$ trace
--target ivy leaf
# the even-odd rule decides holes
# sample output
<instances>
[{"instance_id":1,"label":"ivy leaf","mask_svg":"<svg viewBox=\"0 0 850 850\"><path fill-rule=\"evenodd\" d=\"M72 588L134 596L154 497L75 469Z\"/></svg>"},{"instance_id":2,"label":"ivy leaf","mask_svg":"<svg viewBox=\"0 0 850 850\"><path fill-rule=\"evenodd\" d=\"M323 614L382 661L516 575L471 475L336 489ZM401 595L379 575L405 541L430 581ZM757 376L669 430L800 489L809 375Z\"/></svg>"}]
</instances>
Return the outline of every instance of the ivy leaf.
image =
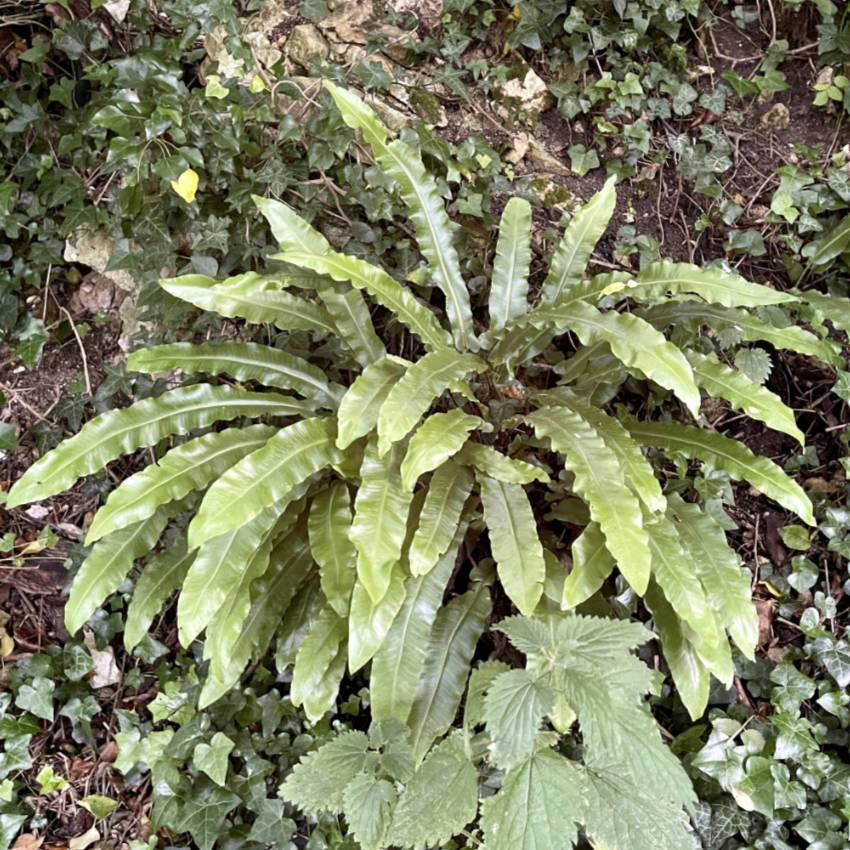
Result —
<instances>
[{"instance_id":1,"label":"ivy leaf","mask_svg":"<svg viewBox=\"0 0 850 850\"><path fill-rule=\"evenodd\" d=\"M176 828L182 831L189 832L200 850L209 850L223 832L223 826L228 813L238 805L240 797L218 785L202 775L194 784L191 794L181 808L181 816Z\"/></svg>"},{"instance_id":2,"label":"ivy leaf","mask_svg":"<svg viewBox=\"0 0 850 850\"><path fill-rule=\"evenodd\" d=\"M850 644L845 640L835 641L831 637L815 639L814 650L816 655L839 686L844 689L850 686Z\"/></svg>"},{"instance_id":3,"label":"ivy leaf","mask_svg":"<svg viewBox=\"0 0 850 850\"><path fill-rule=\"evenodd\" d=\"M203 742L196 745L193 754L193 762L196 768L204 772L218 785L224 786L228 767L228 756L235 746L234 742L222 732L215 732L210 744Z\"/></svg>"},{"instance_id":4,"label":"ivy leaf","mask_svg":"<svg viewBox=\"0 0 850 850\"><path fill-rule=\"evenodd\" d=\"M346 786L343 795L346 818L353 834L364 850L381 850L385 843L385 837L390 825L390 816L392 807L396 799L396 793L392 784L385 779L377 779L364 773L358 773Z\"/></svg>"},{"instance_id":5,"label":"ivy leaf","mask_svg":"<svg viewBox=\"0 0 850 850\"><path fill-rule=\"evenodd\" d=\"M53 697L55 682L51 679L39 676L34 678L31 684L25 684L21 685L16 696L15 705L23 710L28 711L35 716L51 722L54 718L53 703Z\"/></svg>"},{"instance_id":6,"label":"ivy leaf","mask_svg":"<svg viewBox=\"0 0 850 850\"><path fill-rule=\"evenodd\" d=\"M18 342L15 347L14 353L16 357L20 357L26 369L32 369L40 356L44 346L49 338L43 321L28 314L23 328L19 329L16 334Z\"/></svg>"}]
</instances>

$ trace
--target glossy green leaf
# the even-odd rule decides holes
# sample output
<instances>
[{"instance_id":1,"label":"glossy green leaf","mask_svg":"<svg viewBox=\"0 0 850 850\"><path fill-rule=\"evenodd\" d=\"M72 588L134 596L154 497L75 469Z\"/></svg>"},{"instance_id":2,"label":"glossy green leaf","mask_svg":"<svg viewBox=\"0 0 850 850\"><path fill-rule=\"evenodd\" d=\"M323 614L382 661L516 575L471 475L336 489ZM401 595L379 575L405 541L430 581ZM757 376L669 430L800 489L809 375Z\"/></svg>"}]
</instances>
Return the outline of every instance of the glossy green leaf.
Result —
<instances>
[{"instance_id":1,"label":"glossy green leaf","mask_svg":"<svg viewBox=\"0 0 850 850\"><path fill-rule=\"evenodd\" d=\"M334 323L323 307L282 290L282 281L274 277L253 272L248 272L220 282L202 275L188 275L160 281L160 286L172 295L202 309L216 312L223 316L243 318L249 322L257 324L271 323L281 329L293 331L300 330L328 334L335 333Z\"/></svg>"},{"instance_id":2,"label":"glossy green leaf","mask_svg":"<svg viewBox=\"0 0 850 850\"><path fill-rule=\"evenodd\" d=\"M349 535L357 551L357 574L359 582L366 590L374 603L379 603L387 591L394 566L400 561L407 530L407 520L412 494L402 486L400 468L403 447L399 446L383 457L379 456L375 441L371 440L367 447L361 468L361 483L355 499L355 512Z\"/></svg>"},{"instance_id":3,"label":"glossy green leaf","mask_svg":"<svg viewBox=\"0 0 850 850\"><path fill-rule=\"evenodd\" d=\"M459 525L462 512L473 485L473 475L467 468L448 460L435 471L429 483L426 497L419 518L419 524L411 543L409 553L409 563L413 576L422 576L428 573L448 549Z\"/></svg>"},{"instance_id":4,"label":"glossy green leaf","mask_svg":"<svg viewBox=\"0 0 850 850\"><path fill-rule=\"evenodd\" d=\"M120 586L132 568L134 560L148 553L155 545L167 523L168 513L160 507L153 515L141 521L127 526L112 533L96 543L74 578L69 597L65 607L65 622L68 630L72 635L80 629L103 601Z\"/></svg>"},{"instance_id":5,"label":"glossy green leaf","mask_svg":"<svg viewBox=\"0 0 850 850\"><path fill-rule=\"evenodd\" d=\"M180 342L140 349L130 354L127 361L127 370L153 373L179 369L185 374L204 372L216 375L227 374L240 381L253 380L274 388L295 391L307 398L313 398L336 407L339 387L330 388L324 372L303 359L267 345L245 342L224 342L196 344Z\"/></svg>"},{"instance_id":6,"label":"glossy green leaf","mask_svg":"<svg viewBox=\"0 0 850 850\"><path fill-rule=\"evenodd\" d=\"M228 768L228 756L235 746L235 742L219 731L212 736L210 743L200 742L194 747L192 760L194 767L203 772L214 781L217 785L224 786Z\"/></svg>"},{"instance_id":7,"label":"glossy green leaf","mask_svg":"<svg viewBox=\"0 0 850 850\"><path fill-rule=\"evenodd\" d=\"M479 428L484 429L490 427L479 417L464 413L461 409L456 408L444 413L437 413L430 416L414 433L409 442L407 451L401 466L402 487L411 491L421 475L436 468L462 448L471 430Z\"/></svg>"},{"instance_id":8,"label":"glossy green leaf","mask_svg":"<svg viewBox=\"0 0 850 850\"><path fill-rule=\"evenodd\" d=\"M379 360L386 355L385 347L374 331L369 310L360 291L353 288L344 288L327 287L317 291L335 325L337 334L352 352L359 364L363 367Z\"/></svg>"},{"instance_id":9,"label":"glossy green leaf","mask_svg":"<svg viewBox=\"0 0 850 850\"><path fill-rule=\"evenodd\" d=\"M810 261L813 266L824 266L846 251L850 245L850 215L846 215L839 223L816 241L816 248L811 255Z\"/></svg>"},{"instance_id":10,"label":"glossy green leaf","mask_svg":"<svg viewBox=\"0 0 850 850\"><path fill-rule=\"evenodd\" d=\"M643 445L658 447L692 458L697 458L737 479L743 479L790 511L797 513L807 524L814 525L814 519L811 502L802 489L775 464L767 458L756 455L740 442L696 427L670 423L645 423L629 418L623 423L635 439Z\"/></svg>"},{"instance_id":11,"label":"glossy green leaf","mask_svg":"<svg viewBox=\"0 0 850 850\"><path fill-rule=\"evenodd\" d=\"M182 498L193 490L203 489L245 455L262 447L277 430L270 426L256 425L241 429L233 428L207 434L172 449L158 462L125 479L110 493L106 503L96 514L85 541L90 543L122 527L149 517L159 505Z\"/></svg>"},{"instance_id":12,"label":"glossy green leaf","mask_svg":"<svg viewBox=\"0 0 850 850\"><path fill-rule=\"evenodd\" d=\"M453 599L439 611L435 619L419 685L409 719L409 725L412 731L411 741L417 761L422 759L435 739L446 732L454 720L466 685L471 660L491 608L487 584L480 583L472 589Z\"/></svg>"},{"instance_id":13,"label":"glossy green leaf","mask_svg":"<svg viewBox=\"0 0 850 850\"><path fill-rule=\"evenodd\" d=\"M469 372L486 370L486 364L473 354L458 355L453 349L441 349L427 354L409 367L406 372L391 389L381 407L378 419L379 451L382 455L388 450L391 444L404 438L433 403L453 382L463 379Z\"/></svg>"},{"instance_id":14,"label":"glossy green leaf","mask_svg":"<svg viewBox=\"0 0 850 850\"><path fill-rule=\"evenodd\" d=\"M528 484L534 481L549 482L549 475L538 466L514 458L510 458L493 448L479 443L468 441L453 460L457 463L473 467L477 472L507 484Z\"/></svg>"},{"instance_id":15,"label":"glossy green leaf","mask_svg":"<svg viewBox=\"0 0 850 850\"><path fill-rule=\"evenodd\" d=\"M531 258L530 242L531 234L531 206L524 198L512 197L506 205L501 217L493 267L489 301L490 332L501 330L514 318L525 313L528 308L528 277Z\"/></svg>"},{"instance_id":16,"label":"glossy green leaf","mask_svg":"<svg viewBox=\"0 0 850 850\"><path fill-rule=\"evenodd\" d=\"M387 636L405 600L405 576L400 564L395 564L390 575L389 586L384 596L378 603L374 603L369 594L360 582L356 582L353 590L349 616L348 661L350 673L354 674L373 658Z\"/></svg>"},{"instance_id":17,"label":"glossy green leaf","mask_svg":"<svg viewBox=\"0 0 850 850\"><path fill-rule=\"evenodd\" d=\"M337 447L344 450L357 439L369 433L377 423L381 405L391 390L404 374L407 364L394 358L385 358L366 367L350 387L342 399L337 415L338 423Z\"/></svg>"},{"instance_id":18,"label":"glossy green leaf","mask_svg":"<svg viewBox=\"0 0 850 850\"><path fill-rule=\"evenodd\" d=\"M227 815L239 802L239 796L217 785L206 777L201 776L193 783L191 795L180 808L180 816L174 826L181 831L190 833L199 850L210 850L223 831Z\"/></svg>"},{"instance_id":19,"label":"glossy green leaf","mask_svg":"<svg viewBox=\"0 0 850 850\"><path fill-rule=\"evenodd\" d=\"M350 498L347 485L343 482L338 481L314 497L310 510L308 527L311 550L314 558L320 569L322 591L332 608L342 617L348 616L351 594L356 576L356 551L349 537L352 519Z\"/></svg>"},{"instance_id":20,"label":"glossy green leaf","mask_svg":"<svg viewBox=\"0 0 850 850\"><path fill-rule=\"evenodd\" d=\"M281 509L286 506L281 501L293 494L294 488L313 474L332 464L338 458L334 442L333 423L317 418L298 421L280 430L266 442L263 447L247 455L222 474L208 490L189 528L189 544L194 547L250 521L270 505L277 504Z\"/></svg>"},{"instance_id":21,"label":"glossy green leaf","mask_svg":"<svg viewBox=\"0 0 850 850\"><path fill-rule=\"evenodd\" d=\"M551 260L549 271L543 285L541 301L542 305L555 305L570 287L580 281L595 246L608 224L613 213L616 201L615 180L613 176L606 181L602 190L595 194L571 219L565 231L564 236Z\"/></svg>"},{"instance_id":22,"label":"glossy green leaf","mask_svg":"<svg viewBox=\"0 0 850 850\"><path fill-rule=\"evenodd\" d=\"M333 250L326 238L295 212L292 208L278 200L252 195L252 201L266 219L281 250L302 250L320 254Z\"/></svg>"},{"instance_id":23,"label":"glossy green leaf","mask_svg":"<svg viewBox=\"0 0 850 850\"><path fill-rule=\"evenodd\" d=\"M554 450L564 455L564 466L575 475L574 491L587 503L591 516L599 525L606 539L606 544L626 579L639 594L644 592L650 573L651 557L640 503L625 482L622 466L595 429L574 410L564 407L540 409L526 418L540 438L549 438Z\"/></svg>"},{"instance_id":24,"label":"glossy green leaf","mask_svg":"<svg viewBox=\"0 0 850 850\"><path fill-rule=\"evenodd\" d=\"M846 297L824 294L814 290L808 290L804 292L794 290L801 300L805 301L822 314L839 330L850 331L850 304Z\"/></svg>"},{"instance_id":25,"label":"glossy green leaf","mask_svg":"<svg viewBox=\"0 0 850 850\"><path fill-rule=\"evenodd\" d=\"M300 416L313 411L311 403L271 393L260 393L224 386L215 387L200 384L176 389L157 397L140 400L128 408L111 410L91 420L74 436L66 440L31 466L10 492L7 505L11 507L36 499L42 499L70 487L77 478L103 469L107 463L122 454L155 444L164 437L238 417L275 416Z\"/></svg>"},{"instance_id":26,"label":"glossy green leaf","mask_svg":"<svg viewBox=\"0 0 850 850\"><path fill-rule=\"evenodd\" d=\"M572 570L565 579L563 587L562 609L575 608L598 591L616 566L616 561L607 548L604 534L597 523L590 522L572 544L572 555L573 563Z\"/></svg>"},{"instance_id":27,"label":"glossy green leaf","mask_svg":"<svg viewBox=\"0 0 850 850\"><path fill-rule=\"evenodd\" d=\"M491 549L498 568L499 577L508 595L521 612L530 615L534 610L542 594L546 570L535 518L526 494L521 485L504 483L479 473L476 477L479 485L485 520L489 533Z\"/></svg>"}]
</instances>

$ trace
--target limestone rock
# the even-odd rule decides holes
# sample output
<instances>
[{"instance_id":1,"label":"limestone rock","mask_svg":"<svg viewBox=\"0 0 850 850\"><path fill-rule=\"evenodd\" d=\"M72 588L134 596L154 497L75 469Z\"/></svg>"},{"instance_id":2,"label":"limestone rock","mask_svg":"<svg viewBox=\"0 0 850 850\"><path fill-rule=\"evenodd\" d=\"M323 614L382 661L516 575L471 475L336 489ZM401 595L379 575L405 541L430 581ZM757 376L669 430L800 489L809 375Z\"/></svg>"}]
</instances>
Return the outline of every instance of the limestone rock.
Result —
<instances>
[{"instance_id":1,"label":"limestone rock","mask_svg":"<svg viewBox=\"0 0 850 850\"><path fill-rule=\"evenodd\" d=\"M554 99L544 81L526 64L522 63L514 68L504 83L498 83L495 87L496 98L513 112L520 111L524 113L526 122L532 124L538 120L541 114L553 105Z\"/></svg>"},{"instance_id":2,"label":"limestone rock","mask_svg":"<svg viewBox=\"0 0 850 850\"><path fill-rule=\"evenodd\" d=\"M310 69L314 60L323 61L327 60L330 54L330 47L318 28L312 24L300 24L294 28L285 43L284 50L287 57L307 70Z\"/></svg>"}]
</instances>

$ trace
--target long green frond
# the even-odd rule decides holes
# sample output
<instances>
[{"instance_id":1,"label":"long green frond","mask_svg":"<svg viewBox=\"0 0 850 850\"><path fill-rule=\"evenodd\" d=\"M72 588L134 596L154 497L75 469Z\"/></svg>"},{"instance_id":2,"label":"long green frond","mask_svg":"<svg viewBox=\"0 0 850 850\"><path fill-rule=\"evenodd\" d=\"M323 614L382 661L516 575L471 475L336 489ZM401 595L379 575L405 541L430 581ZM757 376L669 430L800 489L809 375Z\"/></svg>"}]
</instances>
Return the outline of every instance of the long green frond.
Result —
<instances>
[{"instance_id":1,"label":"long green frond","mask_svg":"<svg viewBox=\"0 0 850 850\"><path fill-rule=\"evenodd\" d=\"M507 202L501 217L492 274L489 302L490 332L501 330L514 318L525 313L528 308L528 277L531 258L530 242L531 234L531 207L528 201L514 196Z\"/></svg>"}]
</instances>

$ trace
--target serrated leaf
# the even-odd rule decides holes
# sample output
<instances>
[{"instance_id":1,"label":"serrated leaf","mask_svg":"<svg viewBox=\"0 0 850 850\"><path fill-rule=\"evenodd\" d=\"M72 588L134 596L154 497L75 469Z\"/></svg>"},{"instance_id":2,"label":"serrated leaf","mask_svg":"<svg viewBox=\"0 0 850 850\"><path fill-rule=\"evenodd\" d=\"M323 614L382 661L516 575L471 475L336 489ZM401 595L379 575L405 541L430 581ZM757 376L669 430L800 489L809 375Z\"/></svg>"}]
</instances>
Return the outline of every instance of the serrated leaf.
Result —
<instances>
[{"instance_id":1,"label":"serrated leaf","mask_svg":"<svg viewBox=\"0 0 850 850\"><path fill-rule=\"evenodd\" d=\"M564 236L551 260L549 271L543 285L541 301L542 305L554 305L570 286L580 281L594 247L604 231L613 213L616 200L615 179L612 175L606 182L603 188L590 199L571 219L565 231Z\"/></svg>"},{"instance_id":2,"label":"serrated leaf","mask_svg":"<svg viewBox=\"0 0 850 850\"><path fill-rule=\"evenodd\" d=\"M651 556L641 508L637 498L626 485L620 464L596 430L575 411L564 407L540 409L526 418L538 436L550 440L552 448L565 456L564 467L575 474L574 489L588 505L591 517L597 522L605 535L607 548L615 558L622 573L636 591L641 594L645 589L650 574Z\"/></svg>"},{"instance_id":3,"label":"serrated leaf","mask_svg":"<svg viewBox=\"0 0 850 850\"><path fill-rule=\"evenodd\" d=\"M344 482L338 481L314 497L310 510L308 523L310 544L313 556L320 568L322 590L329 603L340 616L347 616L353 587L356 577L356 551L349 535L352 519L350 499L348 488Z\"/></svg>"},{"instance_id":4,"label":"serrated leaf","mask_svg":"<svg viewBox=\"0 0 850 850\"><path fill-rule=\"evenodd\" d=\"M484 835L484 850L531 850L569 848L576 842L578 825L583 821L584 799L582 777L570 761L555 752L544 750L533 754L524 762L507 773L498 794L487 798L482 805L481 829Z\"/></svg>"},{"instance_id":5,"label":"serrated leaf","mask_svg":"<svg viewBox=\"0 0 850 850\"><path fill-rule=\"evenodd\" d=\"M344 450L357 439L369 433L377 423L381 404L391 389L401 379L407 365L394 359L385 358L375 363L367 366L350 387L341 401L337 415L338 423L337 447Z\"/></svg>"},{"instance_id":6,"label":"serrated leaf","mask_svg":"<svg viewBox=\"0 0 850 850\"><path fill-rule=\"evenodd\" d=\"M372 661L370 680L371 711L373 719L394 718L405 722L409 715L417 690L436 613L442 602L445 589L455 565L457 547L450 546L448 551L425 576L407 578L404 587L404 601L383 642Z\"/></svg>"},{"instance_id":7,"label":"serrated leaf","mask_svg":"<svg viewBox=\"0 0 850 850\"><path fill-rule=\"evenodd\" d=\"M203 489L245 455L262 447L277 430L272 426L256 425L244 428L233 428L204 435L174 448L156 463L125 479L109 496L106 503L96 514L86 538L88 544L126 525L147 518L162 504L180 499L193 490Z\"/></svg>"},{"instance_id":8,"label":"serrated leaf","mask_svg":"<svg viewBox=\"0 0 850 850\"><path fill-rule=\"evenodd\" d=\"M537 531L536 521L526 494L521 485L505 483L478 473L477 478L479 485L485 520L489 533L492 553L498 569L499 577L508 595L521 612L530 615L534 610L542 594L546 571L542 547Z\"/></svg>"},{"instance_id":9,"label":"serrated leaf","mask_svg":"<svg viewBox=\"0 0 850 850\"><path fill-rule=\"evenodd\" d=\"M514 197L507 202L501 217L494 261L489 300L490 332L499 331L516 317L525 313L528 308L528 277L531 258L530 244L531 230L531 206L525 199Z\"/></svg>"},{"instance_id":10,"label":"serrated leaf","mask_svg":"<svg viewBox=\"0 0 850 850\"><path fill-rule=\"evenodd\" d=\"M473 475L467 468L448 460L435 471L429 483L426 498L420 513L418 526L411 543L408 555L412 576L422 576L431 570L448 548L456 533L464 506L473 486Z\"/></svg>"},{"instance_id":11,"label":"serrated leaf","mask_svg":"<svg viewBox=\"0 0 850 850\"><path fill-rule=\"evenodd\" d=\"M404 438L435 400L455 381L463 379L469 372L486 370L486 364L479 358L471 354L460 355L452 349L441 349L427 354L409 367L406 372L392 388L381 406L377 424L379 439L379 451L382 455L388 451L391 444Z\"/></svg>"},{"instance_id":12,"label":"serrated leaf","mask_svg":"<svg viewBox=\"0 0 850 850\"><path fill-rule=\"evenodd\" d=\"M387 354L386 349L374 331L368 307L359 290L353 288L341 289L328 287L317 291L336 327L338 336L351 350L359 364L364 367L379 360Z\"/></svg>"},{"instance_id":13,"label":"serrated leaf","mask_svg":"<svg viewBox=\"0 0 850 850\"><path fill-rule=\"evenodd\" d=\"M194 547L250 521L268 507L276 503L281 511L285 505L281 502L292 495L296 486L337 460L337 452L334 443L333 423L317 418L300 421L281 429L265 443L263 447L245 456L222 474L208 490L188 531L189 544Z\"/></svg>"},{"instance_id":14,"label":"serrated leaf","mask_svg":"<svg viewBox=\"0 0 850 850\"><path fill-rule=\"evenodd\" d=\"M770 375L773 367L770 355L761 347L756 346L747 348L742 348L735 352L734 363L736 369L741 372L754 383L760 385L764 384Z\"/></svg>"},{"instance_id":15,"label":"serrated leaf","mask_svg":"<svg viewBox=\"0 0 850 850\"><path fill-rule=\"evenodd\" d=\"M573 568L564 581L561 606L565 609L574 608L591 597L602 585L616 566L616 561L606 546L604 533L596 522L590 522L572 544Z\"/></svg>"},{"instance_id":16,"label":"serrated leaf","mask_svg":"<svg viewBox=\"0 0 850 850\"><path fill-rule=\"evenodd\" d=\"M397 183L402 198L409 208L416 231L417 243L428 264L433 278L446 297L446 310L457 346L463 351L474 345L475 339L468 292L461 276L459 260L453 243L454 228L447 216L434 179L426 170L420 158L409 146L398 140L386 143L386 132L376 131L377 119L365 103L354 103L356 97L325 80L325 88L330 92L346 123L351 127L362 131L376 158L386 174Z\"/></svg>"},{"instance_id":17,"label":"serrated leaf","mask_svg":"<svg viewBox=\"0 0 850 850\"><path fill-rule=\"evenodd\" d=\"M425 662L408 724L412 730L411 741L416 759L420 760L427 752L435 738L445 733L454 720L463 694L473 653L485 626L485 620L491 609L488 586L480 583L472 589L452 600L437 613L426 653Z\"/></svg>"},{"instance_id":18,"label":"serrated leaf","mask_svg":"<svg viewBox=\"0 0 850 850\"><path fill-rule=\"evenodd\" d=\"M500 661L485 661L475 667L470 675L464 707L463 728L465 734L471 735L475 726L484 723L484 698L492 683L501 673L509 670L508 665Z\"/></svg>"},{"instance_id":19,"label":"serrated leaf","mask_svg":"<svg viewBox=\"0 0 850 850\"><path fill-rule=\"evenodd\" d=\"M66 440L30 467L9 493L7 506L12 507L37 499L42 499L68 488L80 477L103 469L107 463L122 454L155 444L164 437L238 417L275 416L300 416L313 411L311 403L272 393L251 392L226 386L214 387L204 384L175 389L160 396L139 401L128 408L111 410L91 420L74 436Z\"/></svg>"},{"instance_id":20,"label":"serrated leaf","mask_svg":"<svg viewBox=\"0 0 850 850\"><path fill-rule=\"evenodd\" d=\"M478 805L478 779L476 770L466 753L462 733L456 731L433 749L407 784L396 805L388 838L392 843L404 846L417 846L423 844L441 847L475 818Z\"/></svg>"},{"instance_id":21,"label":"serrated leaf","mask_svg":"<svg viewBox=\"0 0 850 850\"><path fill-rule=\"evenodd\" d=\"M344 809L351 832L363 850L381 850L385 845L385 838L390 826L392 809L397 797L395 789L389 781L359 772L344 788Z\"/></svg>"},{"instance_id":22,"label":"serrated leaf","mask_svg":"<svg viewBox=\"0 0 850 850\"><path fill-rule=\"evenodd\" d=\"M320 274L327 275L336 281L349 283L357 289L364 290L377 302L388 309L429 347L433 349L442 349L450 344L450 337L440 325L434 313L384 270L356 257L334 252L320 255L301 251L287 251L271 257L301 268L308 268Z\"/></svg>"},{"instance_id":23,"label":"serrated leaf","mask_svg":"<svg viewBox=\"0 0 850 850\"><path fill-rule=\"evenodd\" d=\"M387 591L378 603L374 603L369 594L360 582L356 582L353 590L349 616L348 662L350 673L355 673L373 658L385 639L405 599L405 576L399 563L393 566Z\"/></svg>"},{"instance_id":24,"label":"serrated leaf","mask_svg":"<svg viewBox=\"0 0 850 850\"><path fill-rule=\"evenodd\" d=\"M552 709L553 695L548 682L525 669L513 669L497 677L488 691L484 701L484 719L491 741L490 758L497 767L508 770L531 757L542 718Z\"/></svg>"},{"instance_id":25,"label":"serrated leaf","mask_svg":"<svg viewBox=\"0 0 850 850\"><path fill-rule=\"evenodd\" d=\"M388 454L381 457L374 439L367 446L360 472L361 482L355 501L355 512L349 535L357 551L357 575L359 581L375 603L379 603L387 590L394 565L400 560L407 530L407 520L412 494L402 486L400 470L403 447L399 444Z\"/></svg>"},{"instance_id":26,"label":"serrated leaf","mask_svg":"<svg viewBox=\"0 0 850 850\"><path fill-rule=\"evenodd\" d=\"M185 374L204 372L216 375L225 373L240 381L252 380L279 389L293 390L308 398L315 398L335 408L338 387L331 389L323 372L303 359L273 347L254 343L225 341L197 344L180 342L136 350L128 356L126 370L153 373L179 369Z\"/></svg>"},{"instance_id":27,"label":"serrated leaf","mask_svg":"<svg viewBox=\"0 0 850 850\"><path fill-rule=\"evenodd\" d=\"M813 525L814 519L811 502L799 486L783 472L781 468L767 458L755 455L747 447L735 440L692 426L670 423L644 423L630 417L623 423L635 439L643 445L661 447L668 451L699 459L728 474L734 478L743 479L787 509L796 513L808 524Z\"/></svg>"},{"instance_id":28,"label":"serrated leaf","mask_svg":"<svg viewBox=\"0 0 850 850\"><path fill-rule=\"evenodd\" d=\"M295 331L299 330L330 334L335 333L335 326L324 308L281 289L283 280L272 275L262 275L255 272L248 272L220 282L203 275L188 275L160 281L160 286L172 295L205 310L213 311L230 318L239 317L256 324L270 323L284 330Z\"/></svg>"},{"instance_id":29,"label":"serrated leaf","mask_svg":"<svg viewBox=\"0 0 850 850\"><path fill-rule=\"evenodd\" d=\"M805 437L796 424L792 410L787 407L778 396L751 380L748 376L706 356L690 351L686 355L693 368L698 385L709 394L726 400L734 407L774 429L790 435L803 446Z\"/></svg>"},{"instance_id":30,"label":"serrated leaf","mask_svg":"<svg viewBox=\"0 0 850 850\"><path fill-rule=\"evenodd\" d=\"M120 586L132 568L134 560L148 553L157 542L168 520L168 514L160 507L151 517L116 531L96 543L88 557L84 561L74 579L65 609L65 624L72 635L80 629L103 601Z\"/></svg>"},{"instance_id":31,"label":"serrated leaf","mask_svg":"<svg viewBox=\"0 0 850 850\"><path fill-rule=\"evenodd\" d=\"M549 475L538 466L515 458L510 458L493 448L479 443L468 441L454 459L456 463L471 466L478 472L506 484L528 484L534 481L549 482Z\"/></svg>"},{"instance_id":32,"label":"serrated leaf","mask_svg":"<svg viewBox=\"0 0 850 850\"><path fill-rule=\"evenodd\" d=\"M401 476L402 486L407 490L412 490L421 475L436 468L462 448L471 430L478 428L486 428L487 424L479 417L464 413L459 407L444 413L432 414L414 433L409 442L406 454L401 465Z\"/></svg>"}]
</instances>

